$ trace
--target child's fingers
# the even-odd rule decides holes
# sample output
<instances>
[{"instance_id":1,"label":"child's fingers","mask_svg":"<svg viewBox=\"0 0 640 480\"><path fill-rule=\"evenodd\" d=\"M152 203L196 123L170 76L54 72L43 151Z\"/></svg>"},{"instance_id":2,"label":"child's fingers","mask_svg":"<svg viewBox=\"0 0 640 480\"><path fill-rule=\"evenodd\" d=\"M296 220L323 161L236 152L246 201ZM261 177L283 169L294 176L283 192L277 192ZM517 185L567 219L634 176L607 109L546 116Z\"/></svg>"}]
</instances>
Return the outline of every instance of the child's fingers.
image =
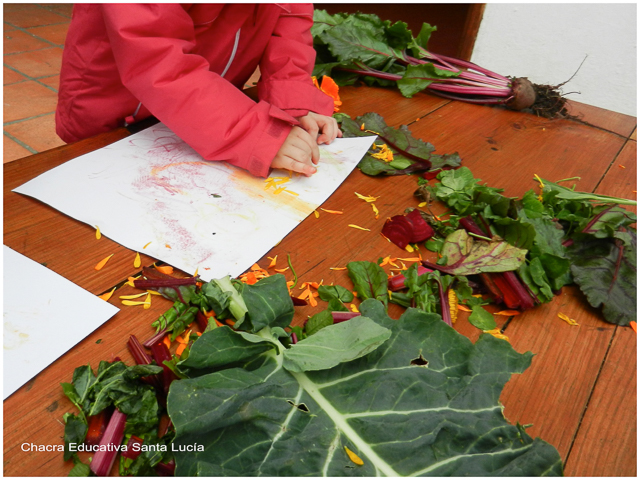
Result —
<instances>
[{"instance_id":1,"label":"child's fingers","mask_svg":"<svg viewBox=\"0 0 640 480\"><path fill-rule=\"evenodd\" d=\"M320 158L319 149L317 144L312 136L304 130L298 127L294 127L293 131L295 132L295 140L292 144L304 151L309 153L311 160L314 164L317 164Z\"/></svg>"}]
</instances>

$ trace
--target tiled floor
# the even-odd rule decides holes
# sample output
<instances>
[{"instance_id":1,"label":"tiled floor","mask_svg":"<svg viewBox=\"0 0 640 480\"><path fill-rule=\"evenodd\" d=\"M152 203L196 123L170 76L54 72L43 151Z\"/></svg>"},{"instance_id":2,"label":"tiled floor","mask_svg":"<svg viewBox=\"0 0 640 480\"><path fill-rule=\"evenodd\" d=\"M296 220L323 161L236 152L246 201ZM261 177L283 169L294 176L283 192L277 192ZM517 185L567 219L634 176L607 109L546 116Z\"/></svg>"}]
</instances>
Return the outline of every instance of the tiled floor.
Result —
<instances>
[{"instance_id":1,"label":"tiled floor","mask_svg":"<svg viewBox=\"0 0 640 480\"><path fill-rule=\"evenodd\" d=\"M71 16L72 4L10 4L4 3L3 8L4 31L3 50L3 163L4 163L65 144L56 134L54 116L63 46Z\"/></svg>"}]
</instances>

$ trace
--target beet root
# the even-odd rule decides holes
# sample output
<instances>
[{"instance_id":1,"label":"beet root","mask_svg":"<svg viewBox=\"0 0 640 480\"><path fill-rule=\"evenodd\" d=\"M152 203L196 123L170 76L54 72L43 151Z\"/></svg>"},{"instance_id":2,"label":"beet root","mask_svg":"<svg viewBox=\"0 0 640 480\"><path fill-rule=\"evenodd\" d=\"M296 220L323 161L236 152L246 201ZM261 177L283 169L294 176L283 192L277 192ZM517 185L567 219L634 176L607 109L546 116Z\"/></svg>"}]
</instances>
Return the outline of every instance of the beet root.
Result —
<instances>
[{"instance_id":1,"label":"beet root","mask_svg":"<svg viewBox=\"0 0 640 480\"><path fill-rule=\"evenodd\" d=\"M507 104L508 107L514 110L521 110L532 107L536 100L536 93L533 84L526 78L515 78L512 89L514 96Z\"/></svg>"},{"instance_id":2,"label":"beet root","mask_svg":"<svg viewBox=\"0 0 640 480\"><path fill-rule=\"evenodd\" d=\"M506 103L507 107L514 110L528 110L538 116L551 119L561 117L570 118L566 108L566 100L561 94L559 90L559 86L555 86L534 84L526 78L522 77L513 80L512 90L514 97Z\"/></svg>"}]
</instances>

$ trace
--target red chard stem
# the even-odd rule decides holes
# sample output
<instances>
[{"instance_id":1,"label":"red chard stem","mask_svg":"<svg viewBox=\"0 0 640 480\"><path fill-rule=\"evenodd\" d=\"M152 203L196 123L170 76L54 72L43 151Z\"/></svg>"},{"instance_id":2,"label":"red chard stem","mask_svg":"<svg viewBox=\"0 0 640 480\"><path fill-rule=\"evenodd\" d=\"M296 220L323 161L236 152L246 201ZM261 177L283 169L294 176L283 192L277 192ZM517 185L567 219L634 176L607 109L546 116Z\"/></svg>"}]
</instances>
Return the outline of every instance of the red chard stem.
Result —
<instances>
[{"instance_id":1,"label":"red chard stem","mask_svg":"<svg viewBox=\"0 0 640 480\"><path fill-rule=\"evenodd\" d=\"M124 436L124 432L127 416L116 409L113 413L101 441L100 440L99 446L104 448L99 448L92 460L90 466L91 471L97 476L108 476L110 473L116 459L117 454L122 448L121 444Z\"/></svg>"}]
</instances>

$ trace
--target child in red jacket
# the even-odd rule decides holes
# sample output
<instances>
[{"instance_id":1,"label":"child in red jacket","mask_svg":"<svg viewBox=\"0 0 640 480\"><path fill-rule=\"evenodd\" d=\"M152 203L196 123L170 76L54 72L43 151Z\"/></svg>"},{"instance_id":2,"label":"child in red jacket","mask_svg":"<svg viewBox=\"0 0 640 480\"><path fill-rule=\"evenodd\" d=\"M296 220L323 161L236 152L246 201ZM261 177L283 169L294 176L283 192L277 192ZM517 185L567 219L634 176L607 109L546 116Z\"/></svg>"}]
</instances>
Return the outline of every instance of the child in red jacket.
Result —
<instances>
[{"instance_id":1,"label":"child in red jacket","mask_svg":"<svg viewBox=\"0 0 640 480\"><path fill-rule=\"evenodd\" d=\"M313 21L313 5L239 4L115 4L76 4L64 49L56 121L58 134L65 142L72 142L153 116L165 124L207 160L224 160L259 176L268 176L270 167L283 168L309 175L313 174L319 158L318 144L331 142L341 134L332 114L333 100L314 86L310 76L315 58L310 31ZM257 103L246 96L241 90L258 65L261 73Z\"/></svg>"}]
</instances>

